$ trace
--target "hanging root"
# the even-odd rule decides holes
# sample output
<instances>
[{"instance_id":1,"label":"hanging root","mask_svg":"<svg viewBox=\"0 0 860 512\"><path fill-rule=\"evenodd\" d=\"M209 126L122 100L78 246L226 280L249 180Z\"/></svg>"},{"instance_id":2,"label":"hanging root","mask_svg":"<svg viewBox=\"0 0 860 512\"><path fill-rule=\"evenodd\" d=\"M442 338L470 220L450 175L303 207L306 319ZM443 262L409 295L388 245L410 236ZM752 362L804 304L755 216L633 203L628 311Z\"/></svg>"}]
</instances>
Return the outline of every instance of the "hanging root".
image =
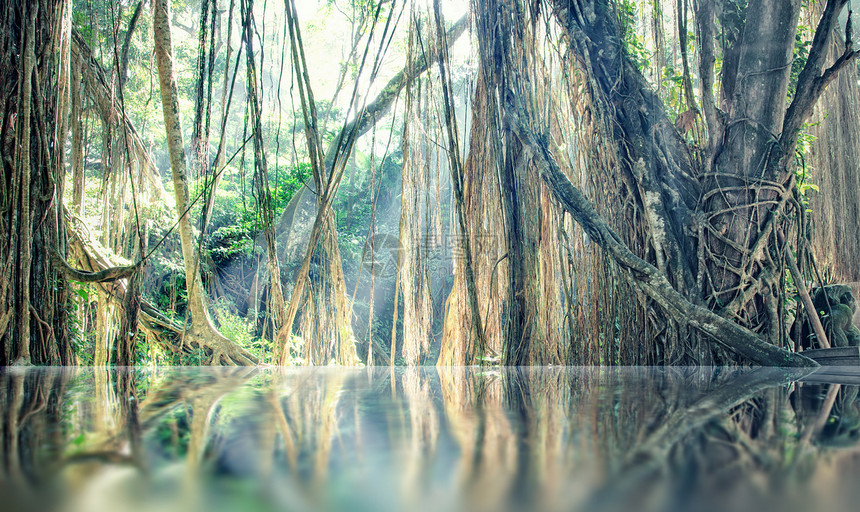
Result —
<instances>
[{"instance_id":1,"label":"hanging root","mask_svg":"<svg viewBox=\"0 0 860 512\"><path fill-rule=\"evenodd\" d=\"M799 354L793 353L766 342L753 332L718 315L706 308L690 302L671 286L665 276L655 267L633 254L606 222L594 209L590 202L570 181L560 169L546 141L542 140L525 121L524 108L511 94L512 105L509 110L511 118L507 121L514 127L541 167L541 174L556 199L582 226L594 242L601 246L619 265L629 271L642 291L650 297L678 321L698 330L725 347L750 361L763 366L818 366L815 362Z\"/></svg>"}]
</instances>

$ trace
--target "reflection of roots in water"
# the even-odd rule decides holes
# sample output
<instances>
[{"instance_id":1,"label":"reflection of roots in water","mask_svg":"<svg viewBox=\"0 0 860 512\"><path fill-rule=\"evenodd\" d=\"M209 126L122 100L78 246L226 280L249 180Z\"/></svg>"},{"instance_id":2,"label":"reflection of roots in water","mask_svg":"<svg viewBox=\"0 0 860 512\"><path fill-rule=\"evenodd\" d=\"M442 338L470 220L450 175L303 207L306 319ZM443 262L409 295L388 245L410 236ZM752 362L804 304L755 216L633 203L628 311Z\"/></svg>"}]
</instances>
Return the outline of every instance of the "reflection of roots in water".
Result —
<instances>
[{"instance_id":1,"label":"reflection of roots in water","mask_svg":"<svg viewBox=\"0 0 860 512\"><path fill-rule=\"evenodd\" d=\"M808 485L817 469L826 466L829 459L803 441L801 434L807 423L816 419L822 410L821 405L805 412L789 401L790 391L799 385L786 386L790 376L781 376L770 370L753 370L718 384L697 399L679 408L642 440L640 449L635 450L604 488L595 495L592 508L607 510L623 510L634 505L637 509L684 510L694 506L699 510L748 510L766 509L803 510L819 507L823 503L841 507L835 500L845 496L848 486L840 492L827 493L817 486Z\"/></svg>"},{"instance_id":2,"label":"reflection of roots in water","mask_svg":"<svg viewBox=\"0 0 860 512\"><path fill-rule=\"evenodd\" d=\"M122 374L100 370L95 373L7 372L0 374L0 437L0 483L19 482L16 496L38 496L42 482L60 482L78 497L67 501L81 511L96 505L97 489L127 489L132 481L142 490L153 481L170 480L178 496L185 473L189 507L204 508L218 479L252 477L271 505L340 505L346 491L354 504L381 497L392 509L440 509L446 506L472 510L623 510L749 509L779 505L791 511L831 495L851 495L845 479L860 472L860 453L855 440L858 412L855 387L842 386L824 428L804 444L800 435L820 416L823 398L832 387L789 383L795 376L780 370L722 370L711 373L681 369L634 371L604 369L520 369L489 371L462 368L253 370L223 369ZM123 499L134 506L130 489Z\"/></svg>"}]
</instances>

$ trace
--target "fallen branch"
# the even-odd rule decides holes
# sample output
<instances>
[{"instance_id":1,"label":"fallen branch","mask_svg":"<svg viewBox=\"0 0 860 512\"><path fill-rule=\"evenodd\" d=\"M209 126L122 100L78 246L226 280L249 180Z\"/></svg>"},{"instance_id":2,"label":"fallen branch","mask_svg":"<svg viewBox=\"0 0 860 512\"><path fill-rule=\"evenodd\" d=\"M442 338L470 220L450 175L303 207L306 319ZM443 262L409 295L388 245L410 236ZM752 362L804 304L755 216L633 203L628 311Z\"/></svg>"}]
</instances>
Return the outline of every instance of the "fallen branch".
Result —
<instances>
[{"instance_id":1,"label":"fallen branch","mask_svg":"<svg viewBox=\"0 0 860 512\"><path fill-rule=\"evenodd\" d=\"M197 335L188 331L182 323L166 316L145 299L141 299L140 305L139 328L146 332L165 350L173 354L188 355L200 354L209 357L209 364L251 366L258 363L258 358L230 340ZM78 260L76 263L79 267L92 269L78 272L84 275L99 275L122 272L116 269L130 268L117 265L112 261L115 257L88 236L85 230L77 227L72 216L66 213L66 225L70 247ZM105 295L121 303L127 289L127 281L119 277L115 280L87 281L95 283ZM130 267L138 268L139 264Z\"/></svg>"}]
</instances>

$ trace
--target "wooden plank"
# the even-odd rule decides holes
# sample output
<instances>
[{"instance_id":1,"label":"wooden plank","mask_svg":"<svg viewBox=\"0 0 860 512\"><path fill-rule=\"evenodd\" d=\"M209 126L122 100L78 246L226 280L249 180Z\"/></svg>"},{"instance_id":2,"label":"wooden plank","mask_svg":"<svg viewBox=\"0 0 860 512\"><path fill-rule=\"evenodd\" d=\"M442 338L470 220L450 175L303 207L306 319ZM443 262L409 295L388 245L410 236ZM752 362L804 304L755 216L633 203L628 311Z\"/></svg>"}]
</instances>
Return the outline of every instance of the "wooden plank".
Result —
<instances>
[{"instance_id":1,"label":"wooden plank","mask_svg":"<svg viewBox=\"0 0 860 512\"><path fill-rule=\"evenodd\" d=\"M814 360L823 366L856 366L860 367L860 347L839 347L841 348L818 349L803 350L802 354Z\"/></svg>"}]
</instances>

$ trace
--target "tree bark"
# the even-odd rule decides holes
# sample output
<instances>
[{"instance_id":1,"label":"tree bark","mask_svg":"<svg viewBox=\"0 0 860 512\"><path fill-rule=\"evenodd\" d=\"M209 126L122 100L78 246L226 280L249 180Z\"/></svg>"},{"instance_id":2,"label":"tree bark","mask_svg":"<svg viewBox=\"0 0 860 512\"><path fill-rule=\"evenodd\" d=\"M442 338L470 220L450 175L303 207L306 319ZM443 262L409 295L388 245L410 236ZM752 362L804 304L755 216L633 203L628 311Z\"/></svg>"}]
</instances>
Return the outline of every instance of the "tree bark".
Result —
<instances>
[{"instance_id":1,"label":"tree bark","mask_svg":"<svg viewBox=\"0 0 860 512\"><path fill-rule=\"evenodd\" d=\"M188 307L191 314L191 322L189 333L193 336L206 338L213 352L211 360L212 364L252 364L257 362L257 358L221 335L213 325L206 306L204 291L202 284L193 231L189 215L187 168L178 103L178 91L173 66L173 53L170 29L170 11L169 0L155 0L153 6L153 33L162 101L162 106L174 185L176 209L179 217L178 225L184 264L188 299Z\"/></svg>"},{"instance_id":2,"label":"tree bark","mask_svg":"<svg viewBox=\"0 0 860 512\"><path fill-rule=\"evenodd\" d=\"M35 64L36 6L31 4L24 12L28 19L23 37L24 43L20 93L21 103L20 139L17 154L18 171L16 175L20 177L20 223L18 271L20 282L20 300L18 304L18 313L20 329L15 365L27 365L31 364L30 347L31 339L30 295L31 253L32 248L31 195L30 189L31 173L30 144L32 112L32 83Z\"/></svg>"},{"instance_id":3,"label":"tree bark","mask_svg":"<svg viewBox=\"0 0 860 512\"><path fill-rule=\"evenodd\" d=\"M56 224L59 196L63 190L64 172L61 168L67 100L69 67L67 53L71 14L69 4L64 1L6 3L0 6L0 73L5 79L0 86L0 93L6 100L3 104L0 125L0 216L0 255L4 276L0 281L0 336L4 349L0 357L0 364L69 364L72 356L66 332L66 281L56 270L51 260L51 250L65 251L65 230Z\"/></svg>"},{"instance_id":4,"label":"tree bark","mask_svg":"<svg viewBox=\"0 0 860 512\"><path fill-rule=\"evenodd\" d=\"M72 135L71 154L71 162L73 179L72 192L72 211L79 216L83 215L85 175L83 141L83 130L81 100L81 67L78 59L73 59L71 78L71 114L70 118Z\"/></svg>"}]
</instances>

